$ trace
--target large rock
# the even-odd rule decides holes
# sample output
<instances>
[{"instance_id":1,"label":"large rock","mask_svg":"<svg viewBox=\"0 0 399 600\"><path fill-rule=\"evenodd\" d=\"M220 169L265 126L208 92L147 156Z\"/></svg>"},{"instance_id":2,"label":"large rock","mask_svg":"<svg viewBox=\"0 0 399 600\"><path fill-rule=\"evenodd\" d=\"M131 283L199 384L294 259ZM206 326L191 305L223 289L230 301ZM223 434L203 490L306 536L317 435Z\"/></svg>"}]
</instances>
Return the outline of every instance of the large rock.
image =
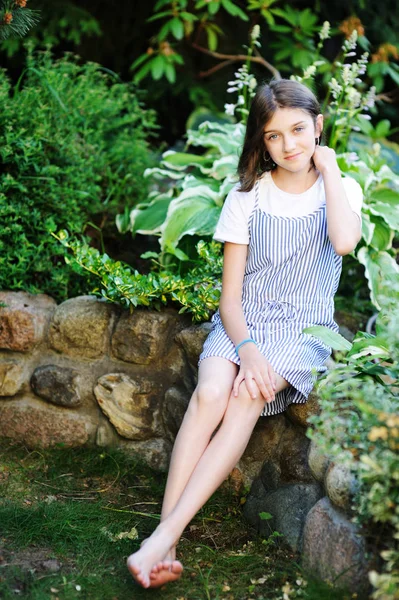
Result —
<instances>
[{"instance_id":1,"label":"large rock","mask_svg":"<svg viewBox=\"0 0 399 600\"><path fill-rule=\"evenodd\" d=\"M99 378L94 390L95 395L99 405L121 436L133 440L144 440L155 436L160 433L160 405L159 398L160 390L155 385L152 379L141 376L137 376L134 380L124 373L109 373Z\"/></svg>"},{"instance_id":2,"label":"large rock","mask_svg":"<svg viewBox=\"0 0 399 600\"><path fill-rule=\"evenodd\" d=\"M286 426L286 421L283 414L277 414L266 418L260 417L253 431L247 446L236 467L242 474L243 485L250 485L254 479L258 476L265 461L270 461L279 462L279 443Z\"/></svg>"},{"instance_id":3,"label":"large rock","mask_svg":"<svg viewBox=\"0 0 399 600\"><path fill-rule=\"evenodd\" d=\"M309 467L308 460L308 449L310 441L306 436L302 428L295 427L288 421L287 426L282 435L279 446L279 454L280 458L279 463L282 483L301 482L315 483L315 480Z\"/></svg>"},{"instance_id":4,"label":"large rock","mask_svg":"<svg viewBox=\"0 0 399 600\"><path fill-rule=\"evenodd\" d=\"M125 311L121 316L116 326L115 331L112 337L112 353L115 358L128 362L137 364L146 365L157 360L166 354L173 341L174 334L178 323L177 313L173 311L158 312L154 310L136 310L131 314Z\"/></svg>"},{"instance_id":5,"label":"large rock","mask_svg":"<svg viewBox=\"0 0 399 600\"><path fill-rule=\"evenodd\" d=\"M142 441L134 441L120 440L118 446L125 452L136 456L145 463L152 469L163 472L168 470L172 448L172 446L170 442L162 438L153 438L153 439Z\"/></svg>"},{"instance_id":6,"label":"large rock","mask_svg":"<svg viewBox=\"0 0 399 600\"><path fill-rule=\"evenodd\" d=\"M308 461L309 467L313 475L317 481L322 482L324 481L325 474L330 463L331 460L326 454L325 455L313 439L309 446L308 457Z\"/></svg>"},{"instance_id":7,"label":"large rock","mask_svg":"<svg viewBox=\"0 0 399 600\"><path fill-rule=\"evenodd\" d=\"M80 396L78 384L79 374L78 370L50 364L38 367L34 372L31 378L31 386L36 395L52 403L60 406L73 407L80 405L82 401Z\"/></svg>"},{"instance_id":8,"label":"large rock","mask_svg":"<svg viewBox=\"0 0 399 600\"><path fill-rule=\"evenodd\" d=\"M173 386L166 391L162 405L162 415L164 427L169 440L174 441L179 429L189 402L189 394L184 390L176 386Z\"/></svg>"},{"instance_id":9,"label":"large rock","mask_svg":"<svg viewBox=\"0 0 399 600\"><path fill-rule=\"evenodd\" d=\"M347 588L351 593L355 592L361 597L369 587L367 573L370 566L366 558L365 540L359 533L359 529L355 524L348 520L344 512L334 507L328 498L324 497L317 502L309 512L306 519L303 536L302 561L304 567L314 573L324 581L331 583L338 587Z\"/></svg>"},{"instance_id":10,"label":"large rock","mask_svg":"<svg viewBox=\"0 0 399 600\"><path fill-rule=\"evenodd\" d=\"M322 487L317 483L306 484L296 483L283 485L271 491L267 492L261 480L259 478L253 485L249 496L244 506L244 515L249 522L254 525L261 535L267 537L275 531L282 533L286 541L294 551L301 551L303 529L307 513L323 495ZM263 512L270 513L272 518L264 521L259 514Z\"/></svg>"},{"instance_id":11,"label":"large rock","mask_svg":"<svg viewBox=\"0 0 399 600\"><path fill-rule=\"evenodd\" d=\"M108 348L108 339L113 314L119 310L116 306L95 297L88 295L67 300L58 306L51 321L49 331L49 345L59 352L67 356L87 358L98 358L103 356Z\"/></svg>"},{"instance_id":12,"label":"large rock","mask_svg":"<svg viewBox=\"0 0 399 600\"><path fill-rule=\"evenodd\" d=\"M358 489L359 485L355 476L347 467L331 462L326 473L324 483L327 494L333 504L345 510L346 512L351 513L351 503L354 495Z\"/></svg>"},{"instance_id":13,"label":"large rock","mask_svg":"<svg viewBox=\"0 0 399 600\"><path fill-rule=\"evenodd\" d=\"M93 443L97 425L95 421L87 415L44 403L31 396L27 395L21 399L9 401L0 405L0 438L6 438L26 444L29 448L48 447L61 444L68 447L81 446L89 442Z\"/></svg>"},{"instance_id":14,"label":"large rock","mask_svg":"<svg viewBox=\"0 0 399 600\"><path fill-rule=\"evenodd\" d=\"M315 392L311 392L308 397L306 403L300 404L291 403L285 412L287 416L293 423L307 428L309 426L308 419L311 415L320 413L320 409L319 402L318 398Z\"/></svg>"},{"instance_id":15,"label":"large rock","mask_svg":"<svg viewBox=\"0 0 399 600\"><path fill-rule=\"evenodd\" d=\"M45 334L48 322L56 307L56 302L50 297L44 294L40 294L36 295L23 292L0 292L0 345L0 350L4 349L19 352L27 352L34 349L42 340ZM1 306L4 302L7 306Z\"/></svg>"},{"instance_id":16,"label":"large rock","mask_svg":"<svg viewBox=\"0 0 399 600\"><path fill-rule=\"evenodd\" d=\"M0 360L0 397L6 397L15 396L23 387L28 376L28 368L25 361L13 359Z\"/></svg>"},{"instance_id":17,"label":"large rock","mask_svg":"<svg viewBox=\"0 0 399 600\"><path fill-rule=\"evenodd\" d=\"M181 331L175 336L175 340L179 343L184 350L191 368L197 372L198 366L198 359L202 349L203 345L213 326L211 322L207 322L200 325L194 325L186 328Z\"/></svg>"}]
</instances>

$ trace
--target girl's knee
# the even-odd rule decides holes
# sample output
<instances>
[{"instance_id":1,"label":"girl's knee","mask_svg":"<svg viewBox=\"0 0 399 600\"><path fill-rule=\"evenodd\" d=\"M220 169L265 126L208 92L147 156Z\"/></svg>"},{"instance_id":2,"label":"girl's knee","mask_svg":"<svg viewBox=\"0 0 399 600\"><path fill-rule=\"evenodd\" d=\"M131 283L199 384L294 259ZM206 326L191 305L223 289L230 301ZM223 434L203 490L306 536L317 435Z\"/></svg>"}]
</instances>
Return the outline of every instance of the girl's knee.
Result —
<instances>
[{"instance_id":1,"label":"girl's knee","mask_svg":"<svg viewBox=\"0 0 399 600\"><path fill-rule=\"evenodd\" d=\"M210 408L213 410L218 409L225 410L227 406L229 393L226 394L226 390L223 386L219 386L217 382L203 382L198 384L194 391L190 401L189 408L191 404L195 409L200 410Z\"/></svg>"}]
</instances>

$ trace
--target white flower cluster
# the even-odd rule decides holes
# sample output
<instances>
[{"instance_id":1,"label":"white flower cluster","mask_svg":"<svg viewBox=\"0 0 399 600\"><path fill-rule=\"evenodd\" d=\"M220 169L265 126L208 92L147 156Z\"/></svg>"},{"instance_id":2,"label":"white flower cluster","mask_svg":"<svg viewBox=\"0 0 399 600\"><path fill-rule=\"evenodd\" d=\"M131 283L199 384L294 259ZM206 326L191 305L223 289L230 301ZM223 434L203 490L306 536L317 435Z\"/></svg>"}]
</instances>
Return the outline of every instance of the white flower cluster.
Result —
<instances>
[{"instance_id":1,"label":"white flower cluster","mask_svg":"<svg viewBox=\"0 0 399 600\"><path fill-rule=\"evenodd\" d=\"M235 80L228 82L228 86L227 92L230 93L238 92L237 102L234 104L225 104L224 106L226 114L233 116L236 109L239 107L241 111L246 111L245 104L244 89L247 88L249 99L252 99L255 94L255 89L257 86L257 81L253 75L249 73L248 66L245 64L235 72Z\"/></svg>"},{"instance_id":2,"label":"white flower cluster","mask_svg":"<svg viewBox=\"0 0 399 600\"><path fill-rule=\"evenodd\" d=\"M356 29L354 29L350 36L344 43L342 47L343 50L345 54L348 52L355 50L357 45L358 33Z\"/></svg>"},{"instance_id":3,"label":"white flower cluster","mask_svg":"<svg viewBox=\"0 0 399 600\"><path fill-rule=\"evenodd\" d=\"M361 76L366 73L369 54L365 51L358 60L351 63L340 63L336 60L335 64L340 70L338 76L332 78L328 84L332 95L334 99L329 105L333 107L337 117L335 120L334 128L349 128L355 131L360 131L361 129L358 125L358 118L363 119L370 120L371 117L367 114L363 114L362 111L367 111L374 106L376 97L374 86L369 89L367 93L361 90L357 89L358 84L363 84ZM344 42L342 49L344 53L344 59L356 56L356 47L357 33L355 30L350 38Z\"/></svg>"},{"instance_id":4,"label":"white flower cluster","mask_svg":"<svg viewBox=\"0 0 399 600\"><path fill-rule=\"evenodd\" d=\"M328 21L324 21L322 28L319 33L319 37L321 41L324 41L326 39L330 38L330 24Z\"/></svg>"}]
</instances>

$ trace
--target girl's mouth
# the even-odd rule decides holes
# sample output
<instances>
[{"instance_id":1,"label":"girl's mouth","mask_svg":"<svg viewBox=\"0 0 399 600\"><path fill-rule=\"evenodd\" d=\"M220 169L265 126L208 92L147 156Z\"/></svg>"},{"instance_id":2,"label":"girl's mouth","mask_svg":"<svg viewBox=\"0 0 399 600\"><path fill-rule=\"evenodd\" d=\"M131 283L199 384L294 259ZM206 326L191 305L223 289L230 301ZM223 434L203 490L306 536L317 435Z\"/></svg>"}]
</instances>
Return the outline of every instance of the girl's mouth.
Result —
<instances>
[{"instance_id":1,"label":"girl's mouth","mask_svg":"<svg viewBox=\"0 0 399 600\"><path fill-rule=\"evenodd\" d=\"M291 160L295 159L300 156L301 153L298 153L287 157L285 157L285 160Z\"/></svg>"}]
</instances>

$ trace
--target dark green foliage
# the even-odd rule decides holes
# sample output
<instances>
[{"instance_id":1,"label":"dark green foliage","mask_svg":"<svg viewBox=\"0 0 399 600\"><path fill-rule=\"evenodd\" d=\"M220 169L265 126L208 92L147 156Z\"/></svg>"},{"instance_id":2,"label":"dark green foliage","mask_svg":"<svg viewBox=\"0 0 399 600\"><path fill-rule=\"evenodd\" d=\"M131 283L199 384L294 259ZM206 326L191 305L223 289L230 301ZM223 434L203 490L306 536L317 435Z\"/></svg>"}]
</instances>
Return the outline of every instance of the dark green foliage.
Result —
<instances>
[{"instance_id":1,"label":"dark green foliage","mask_svg":"<svg viewBox=\"0 0 399 600\"><path fill-rule=\"evenodd\" d=\"M67 248L72 250L74 256L67 256L66 260L78 275L87 272L96 277L100 287L91 288L90 292L114 303L118 303L132 311L137 306L146 306L159 310L165 305L179 306L179 313L187 312L191 313L193 321L207 321L218 306L221 292L222 255L220 243L213 241L208 244L201 240L196 247L199 257L196 266L184 275L174 274L168 269L163 269L144 275L119 261L114 261L106 254L101 255L99 251L76 239L70 239L67 231L61 231L58 235L52 234Z\"/></svg>"},{"instance_id":2,"label":"dark green foliage","mask_svg":"<svg viewBox=\"0 0 399 600\"><path fill-rule=\"evenodd\" d=\"M41 53L28 52L27 67L13 89L5 71L0 72L0 289L23 290L33 293L44 292L59 300L87 291L87 276L76 277L64 263L64 250L49 232L65 226L72 232L83 232L89 220L101 227L108 221L113 225L115 215L127 206L132 206L146 197L148 184L142 175L145 168L153 164L145 136L155 128L153 113L143 109L133 85L120 82L117 76L92 63L80 65L77 58L69 54L58 60L54 60L49 51Z\"/></svg>"}]
</instances>

